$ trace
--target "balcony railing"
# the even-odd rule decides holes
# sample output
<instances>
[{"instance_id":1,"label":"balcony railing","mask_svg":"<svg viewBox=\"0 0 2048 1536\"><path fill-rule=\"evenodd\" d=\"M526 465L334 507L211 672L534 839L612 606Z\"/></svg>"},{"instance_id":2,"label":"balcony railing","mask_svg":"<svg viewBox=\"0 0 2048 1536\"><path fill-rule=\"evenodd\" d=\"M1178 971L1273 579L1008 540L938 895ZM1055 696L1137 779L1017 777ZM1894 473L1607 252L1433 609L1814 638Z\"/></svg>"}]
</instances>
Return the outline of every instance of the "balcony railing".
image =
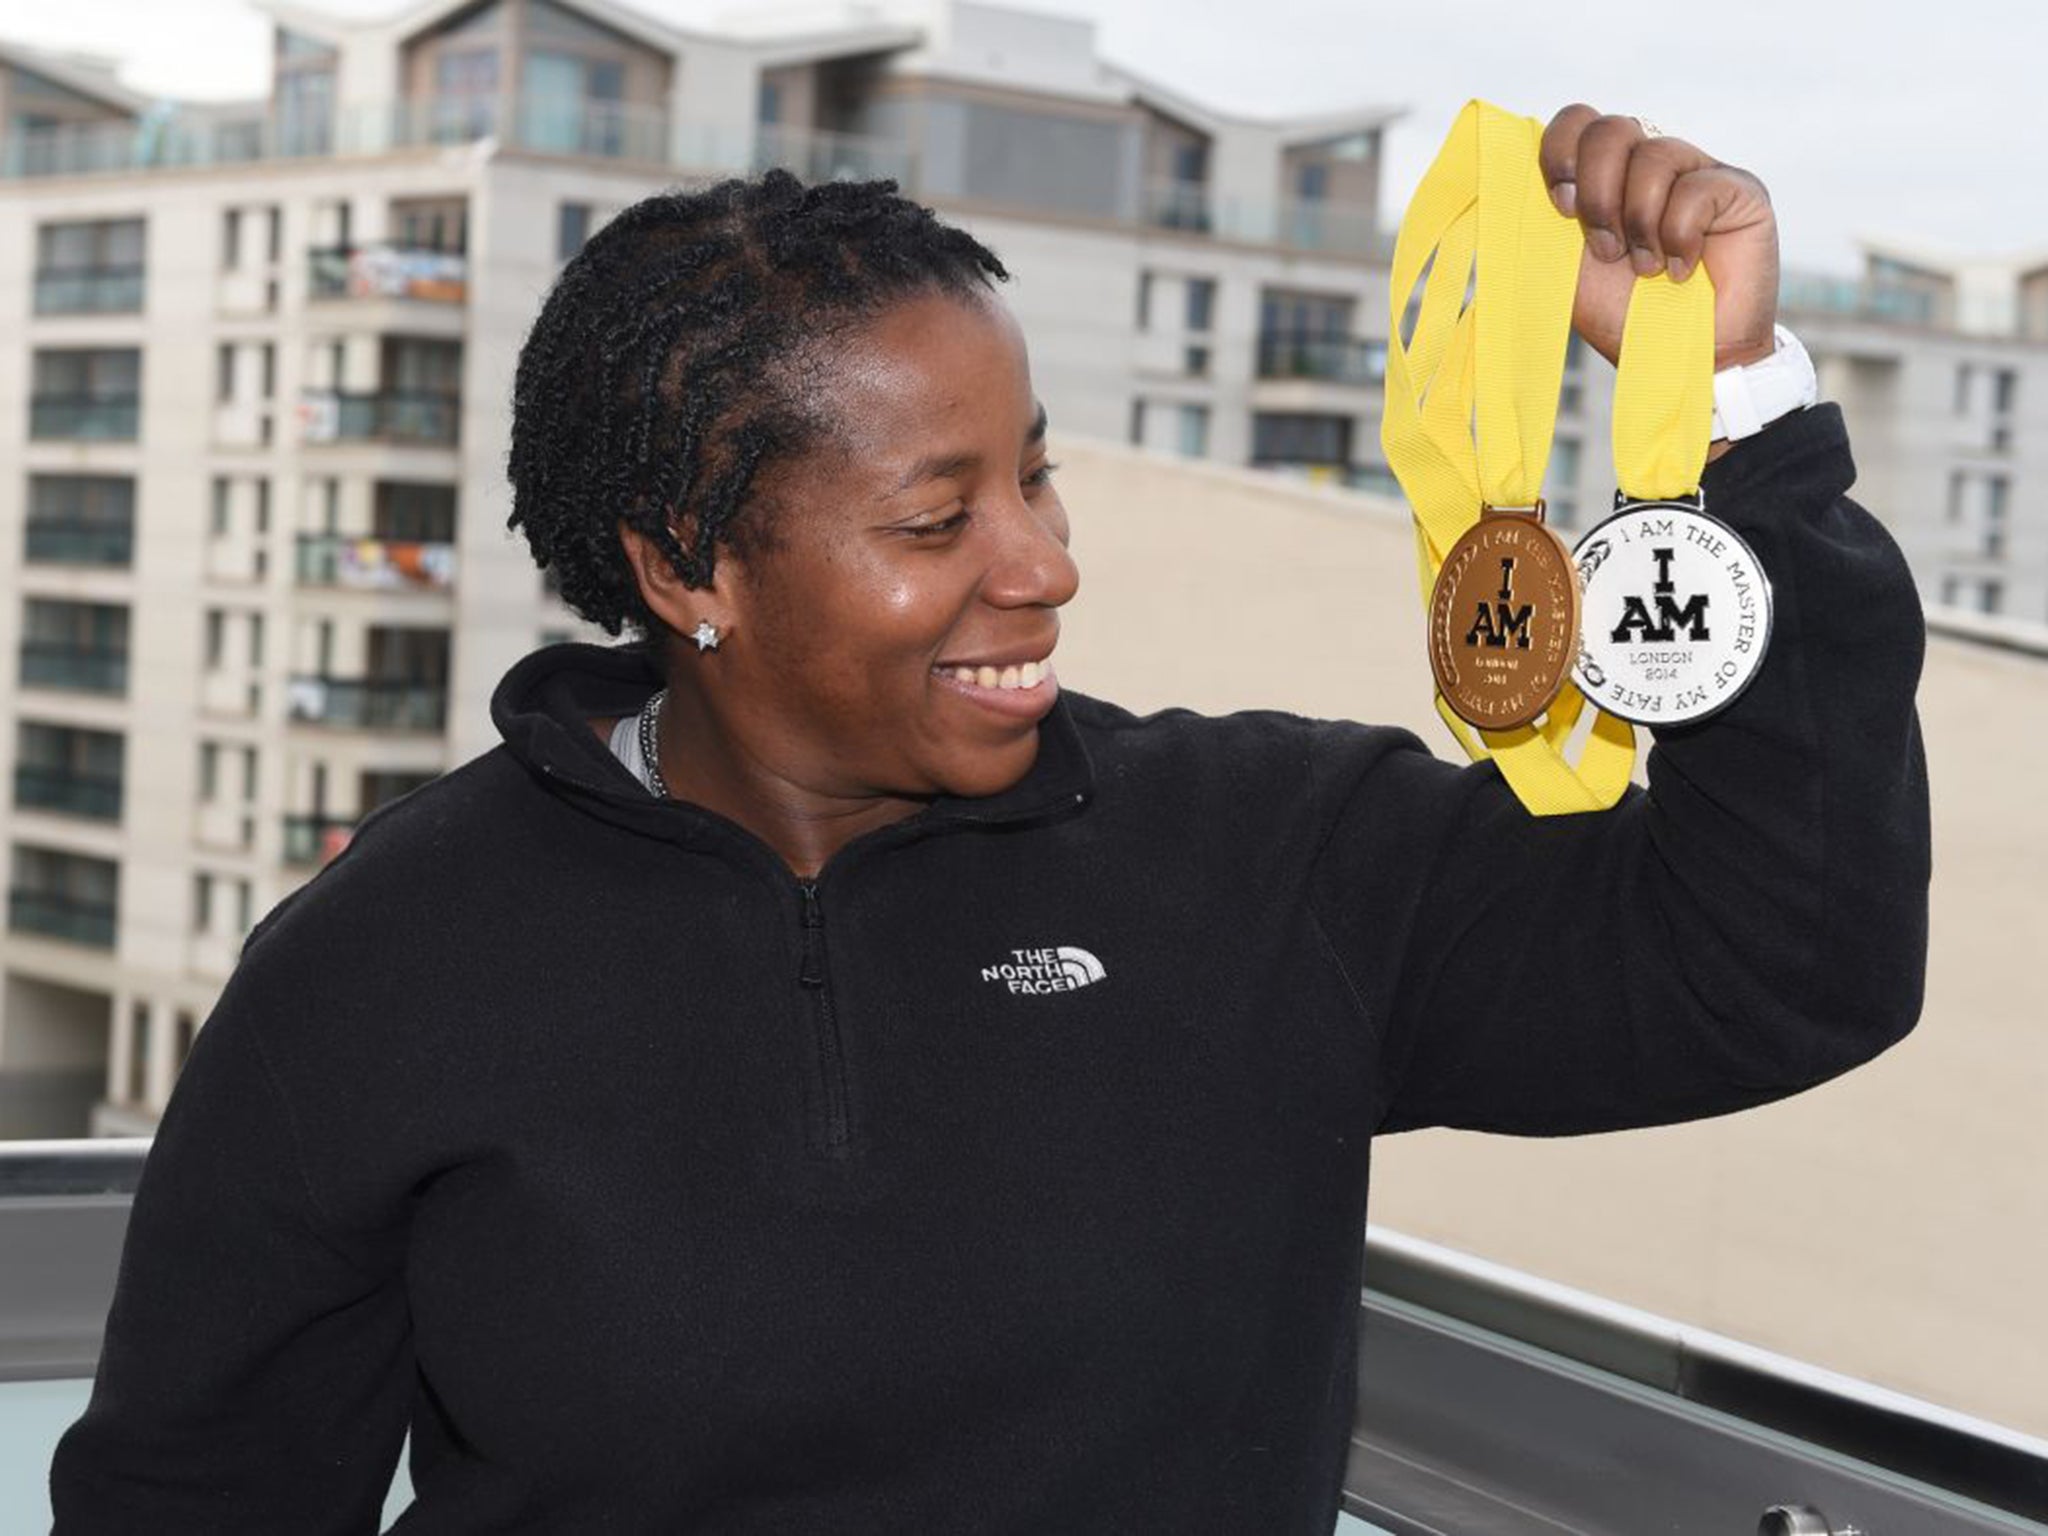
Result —
<instances>
[{"instance_id":1,"label":"balcony railing","mask_svg":"<svg viewBox=\"0 0 2048 1536\"><path fill-rule=\"evenodd\" d=\"M323 534L301 534L297 542L297 580L300 585L375 590L446 590L453 586L455 571L455 549L452 543L361 538Z\"/></svg>"},{"instance_id":2,"label":"balcony railing","mask_svg":"<svg viewBox=\"0 0 2048 1536\"><path fill-rule=\"evenodd\" d=\"M25 640L21 643L19 680L22 685L118 695L126 690L128 658L125 650L83 647L56 642Z\"/></svg>"},{"instance_id":3,"label":"balcony railing","mask_svg":"<svg viewBox=\"0 0 2048 1536\"><path fill-rule=\"evenodd\" d=\"M113 905L42 890L16 887L9 890L9 926L13 932L30 933L103 949L114 947L117 911Z\"/></svg>"},{"instance_id":4,"label":"balcony railing","mask_svg":"<svg viewBox=\"0 0 2048 1536\"><path fill-rule=\"evenodd\" d=\"M31 439L58 440L135 440L138 434L139 394L90 396L72 395L40 395L31 397L30 433Z\"/></svg>"},{"instance_id":5,"label":"balcony railing","mask_svg":"<svg viewBox=\"0 0 2048 1536\"><path fill-rule=\"evenodd\" d=\"M287 713L293 721L340 728L410 731L439 731L444 728L446 711L446 684L400 680L352 679L301 675L292 677L287 688Z\"/></svg>"},{"instance_id":6,"label":"balcony railing","mask_svg":"<svg viewBox=\"0 0 2048 1536\"><path fill-rule=\"evenodd\" d=\"M306 443L359 442L451 446L457 441L461 399L453 394L401 391L347 392L310 390L303 393L299 412Z\"/></svg>"},{"instance_id":7,"label":"balcony railing","mask_svg":"<svg viewBox=\"0 0 2048 1536\"><path fill-rule=\"evenodd\" d=\"M1270 332L1259 335L1257 358L1258 376L1263 379L1306 379L1370 387L1380 387L1385 376L1386 344L1376 341L1285 332Z\"/></svg>"},{"instance_id":8,"label":"balcony railing","mask_svg":"<svg viewBox=\"0 0 2048 1536\"><path fill-rule=\"evenodd\" d=\"M283 820L283 862L295 866L323 865L342 851L356 827L353 820L314 815L286 815Z\"/></svg>"},{"instance_id":9,"label":"balcony railing","mask_svg":"<svg viewBox=\"0 0 2048 1536\"><path fill-rule=\"evenodd\" d=\"M808 182L842 179L895 179L905 188L916 184L916 156L910 146L899 141L861 135L793 129L764 124L759 130L751 169L756 172L779 166Z\"/></svg>"},{"instance_id":10,"label":"balcony railing","mask_svg":"<svg viewBox=\"0 0 2048 1536\"><path fill-rule=\"evenodd\" d=\"M1748 1536L1771 1507L1806 1506L1822 1521L1763 1528L1984 1536L2038 1532L2048 1511L2048 1445L2019 1433L1379 1228L1368 1227L1357 1316L1356 1407L1343 1483L1339 1536L1367 1528L1397 1535L1528 1536L1528 1532L1659 1532L1666 1536ZM83 1411L99 1357L129 1212L151 1142L137 1138L0 1143L0 1252L32 1255L34 1262L0 1267L0 1411L0 1466L46 1469L60 1434ZM41 1478L16 1480L18 1505L0 1504L6 1529L48 1529L47 1490ZM399 1519L416 1497L397 1449L380 1529Z\"/></svg>"},{"instance_id":11,"label":"balcony railing","mask_svg":"<svg viewBox=\"0 0 2048 1536\"><path fill-rule=\"evenodd\" d=\"M133 563L133 522L91 522L67 519L29 519L25 524L24 556L27 562L126 567Z\"/></svg>"},{"instance_id":12,"label":"balcony railing","mask_svg":"<svg viewBox=\"0 0 2048 1536\"><path fill-rule=\"evenodd\" d=\"M37 270L34 279L34 313L41 314L116 313L141 311L143 304L145 269L141 264L88 268Z\"/></svg>"},{"instance_id":13,"label":"balcony railing","mask_svg":"<svg viewBox=\"0 0 2048 1536\"><path fill-rule=\"evenodd\" d=\"M15 768L15 800L17 808L53 811L98 820L119 820L124 783L120 776L95 775L20 763Z\"/></svg>"},{"instance_id":14,"label":"balcony railing","mask_svg":"<svg viewBox=\"0 0 2048 1536\"><path fill-rule=\"evenodd\" d=\"M316 248L309 251L309 295L315 299L407 299L457 305L467 300L466 255L386 244Z\"/></svg>"},{"instance_id":15,"label":"balcony railing","mask_svg":"<svg viewBox=\"0 0 2048 1536\"><path fill-rule=\"evenodd\" d=\"M1904 286L1793 270L1784 272L1780 277L1779 304L1782 309L1825 313L1842 317L1918 325L1934 325L1942 321L1935 293Z\"/></svg>"}]
</instances>

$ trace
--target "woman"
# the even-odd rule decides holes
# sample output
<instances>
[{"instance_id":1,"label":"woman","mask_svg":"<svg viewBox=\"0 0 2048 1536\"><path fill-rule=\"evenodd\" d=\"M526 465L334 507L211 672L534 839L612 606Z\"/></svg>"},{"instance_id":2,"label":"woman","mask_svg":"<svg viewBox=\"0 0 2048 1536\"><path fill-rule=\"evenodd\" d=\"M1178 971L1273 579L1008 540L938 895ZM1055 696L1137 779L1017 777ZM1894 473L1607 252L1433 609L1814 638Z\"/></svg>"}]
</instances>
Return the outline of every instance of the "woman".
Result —
<instances>
[{"instance_id":1,"label":"woman","mask_svg":"<svg viewBox=\"0 0 2048 1536\"><path fill-rule=\"evenodd\" d=\"M1794 413L1708 465L1707 503L1745 535L1777 585L1775 651L1734 707L1659 742L1649 791L1600 816L1529 819L1490 766L1451 768L1403 731L1272 714L1137 717L1058 687L1058 612L1078 583L1022 337L993 290L997 257L877 183L805 187L780 173L631 207L564 270L520 358L511 467L517 523L580 612L647 645L546 647L517 664L492 701L503 744L367 819L346 853L259 925L178 1083L136 1200L95 1392L52 1469L58 1532L370 1532L408 1426L416 1532L1329 1532L1347 1445L1370 1136L1430 1124L1554 1135L1714 1115L1796 1092L1879 1052L1913 1024L1925 949L1926 796L1913 696L1923 638L1913 587L1895 545L1844 493L1853 473L1835 406ZM1568 210L1713 271L1724 364L1771 337L1776 231L1755 178L1577 106L1551 122L1544 163ZM1611 349L1631 271L1589 255L1575 323Z\"/></svg>"}]
</instances>

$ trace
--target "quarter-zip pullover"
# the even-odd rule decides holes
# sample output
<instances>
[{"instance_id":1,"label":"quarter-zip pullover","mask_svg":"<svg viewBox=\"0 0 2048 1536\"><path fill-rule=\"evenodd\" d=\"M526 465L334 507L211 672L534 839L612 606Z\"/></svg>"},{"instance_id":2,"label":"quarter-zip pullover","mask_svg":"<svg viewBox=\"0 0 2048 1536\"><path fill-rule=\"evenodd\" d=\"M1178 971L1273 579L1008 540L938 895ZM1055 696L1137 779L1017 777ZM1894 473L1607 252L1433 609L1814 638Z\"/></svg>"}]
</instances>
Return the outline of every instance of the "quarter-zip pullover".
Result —
<instances>
[{"instance_id":1,"label":"quarter-zip pullover","mask_svg":"<svg viewBox=\"0 0 2048 1536\"><path fill-rule=\"evenodd\" d=\"M368 817L344 852L259 924L181 1074L136 1196L96 1386L52 1467L58 1536L371 1533L408 1425L416 1502L394 1528L405 1536L483 1533L1316 1533L1333 1529L1350 1422L1370 1137L1435 1124L1546 1136L1686 1120L1783 1097L1870 1058L1911 1028L1922 1000L1929 851L1926 781L1913 697L1924 641L1915 589L1895 543L1846 493L1854 474L1837 407L1791 416L1706 469L1706 506L1741 531L1775 586L1776 632L1755 683L1719 717L1660 735L1644 791L1602 814L1531 819L1489 765L1451 766L1406 731L1275 713L1135 715L1069 692L1045 719L1031 772L992 798L947 798L848 845L808 882L733 822L647 793L587 723L634 712L661 680L644 649L563 643L523 658L493 697L501 745Z\"/></svg>"}]
</instances>

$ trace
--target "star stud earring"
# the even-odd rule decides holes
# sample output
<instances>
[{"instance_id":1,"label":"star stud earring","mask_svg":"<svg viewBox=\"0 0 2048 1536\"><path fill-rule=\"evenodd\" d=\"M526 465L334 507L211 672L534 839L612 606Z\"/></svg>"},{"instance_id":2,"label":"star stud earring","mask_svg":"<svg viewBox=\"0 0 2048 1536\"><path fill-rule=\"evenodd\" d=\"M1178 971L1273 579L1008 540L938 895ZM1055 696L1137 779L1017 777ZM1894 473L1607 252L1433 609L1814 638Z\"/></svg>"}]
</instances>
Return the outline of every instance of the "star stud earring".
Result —
<instances>
[{"instance_id":1,"label":"star stud earring","mask_svg":"<svg viewBox=\"0 0 2048 1536\"><path fill-rule=\"evenodd\" d=\"M719 629L707 620L701 620L691 635L700 652L717 649L721 638Z\"/></svg>"}]
</instances>

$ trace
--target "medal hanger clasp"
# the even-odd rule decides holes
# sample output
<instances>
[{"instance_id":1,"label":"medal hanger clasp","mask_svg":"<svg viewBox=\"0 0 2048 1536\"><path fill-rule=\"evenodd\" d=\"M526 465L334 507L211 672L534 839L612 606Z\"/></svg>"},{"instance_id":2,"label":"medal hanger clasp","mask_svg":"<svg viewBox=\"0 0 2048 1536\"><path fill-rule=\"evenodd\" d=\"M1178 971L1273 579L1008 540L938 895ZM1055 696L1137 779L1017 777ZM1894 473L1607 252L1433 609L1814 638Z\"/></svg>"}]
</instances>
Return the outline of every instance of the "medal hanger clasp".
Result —
<instances>
[{"instance_id":1,"label":"medal hanger clasp","mask_svg":"<svg viewBox=\"0 0 2048 1536\"><path fill-rule=\"evenodd\" d=\"M1614 492L1613 511L1618 511L1625 507L1641 504L1647 500L1652 500L1660 504L1684 505L1704 515L1704 491L1702 487L1690 493L1658 498L1642 498L1633 496L1619 488Z\"/></svg>"},{"instance_id":2,"label":"medal hanger clasp","mask_svg":"<svg viewBox=\"0 0 2048 1536\"><path fill-rule=\"evenodd\" d=\"M1494 504L1481 500L1481 518L1511 515L1532 517L1539 523L1545 522L1547 499L1539 496L1533 504L1524 505Z\"/></svg>"}]
</instances>

